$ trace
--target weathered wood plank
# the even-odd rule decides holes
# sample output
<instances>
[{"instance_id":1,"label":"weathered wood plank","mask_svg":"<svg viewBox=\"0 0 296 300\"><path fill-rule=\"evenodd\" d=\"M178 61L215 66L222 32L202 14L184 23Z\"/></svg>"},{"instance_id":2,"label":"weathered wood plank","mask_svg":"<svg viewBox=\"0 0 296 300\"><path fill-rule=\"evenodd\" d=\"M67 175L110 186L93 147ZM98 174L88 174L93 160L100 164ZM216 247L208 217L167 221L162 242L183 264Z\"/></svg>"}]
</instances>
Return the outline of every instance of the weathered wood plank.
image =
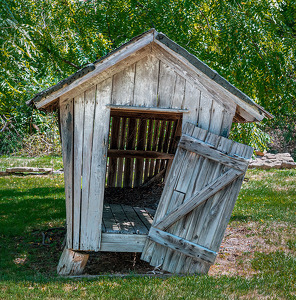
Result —
<instances>
[{"instance_id":1,"label":"weathered wood plank","mask_svg":"<svg viewBox=\"0 0 296 300\"><path fill-rule=\"evenodd\" d=\"M102 240L101 251L123 252L142 252L143 250L144 245L147 238L147 235L135 234L121 234L103 233L102 236Z\"/></svg>"},{"instance_id":2,"label":"weathered wood plank","mask_svg":"<svg viewBox=\"0 0 296 300\"><path fill-rule=\"evenodd\" d=\"M151 120L147 120L148 124L147 134L147 138L146 151L151 151L153 135L153 120L149 119ZM144 177L144 182L146 182L148 177L149 177L149 173L151 160L147 158L146 158L145 162Z\"/></svg>"},{"instance_id":3,"label":"weathered wood plank","mask_svg":"<svg viewBox=\"0 0 296 300\"><path fill-rule=\"evenodd\" d=\"M174 93L172 96L171 107L177 109L179 109L183 107L184 98L185 94L185 83L186 83L185 79L177 74L176 73L176 78L175 82Z\"/></svg>"},{"instance_id":4,"label":"weathered wood plank","mask_svg":"<svg viewBox=\"0 0 296 300\"><path fill-rule=\"evenodd\" d=\"M111 133L110 138L110 149L118 149L118 137L120 129L120 118L118 117L112 117ZM117 158L115 157L110 157L109 159L108 178L108 186L111 187L115 187L116 185L117 165Z\"/></svg>"},{"instance_id":5,"label":"weathered wood plank","mask_svg":"<svg viewBox=\"0 0 296 300\"><path fill-rule=\"evenodd\" d=\"M159 61L155 56L149 55L144 58L136 63L136 72L134 92L134 102L140 106L149 107L157 106L157 96L159 69Z\"/></svg>"},{"instance_id":6,"label":"weathered wood plank","mask_svg":"<svg viewBox=\"0 0 296 300\"><path fill-rule=\"evenodd\" d=\"M11 168L6 168L6 172L9 173L14 173L25 172L36 173L41 172L46 173L50 173L54 170L51 168L27 167L13 167Z\"/></svg>"},{"instance_id":7,"label":"weathered wood plank","mask_svg":"<svg viewBox=\"0 0 296 300\"><path fill-rule=\"evenodd\" d=\"M152 224L153 220L151 216L147 211L145 208L135 207L133 207L138 216L146 227L149 232L149 230Z\"/></svg>"},{"instance_id":8,"label":"weathered wood plank","mask_svg":"<svg viewBox=\"0 0 296 300\"><path fill-rule=\"evenodd\" d=\"M96 92L96 86L85 92L85 104L84 123L83 132L84 130L83 141L83 155L82 186L82 190L81 213L81 224L80 247L81 250L89 250L89 235L88 237L89 229L89 221L88 217L89 211L89 194L91 171L91 162L93 139L94 111Z\"/></svg>"},{"instance_id":9,"label":"weathered wood plank","mask_svg":"<svg viewBox=\"0 0 296 300\"><path fill-rule=\"evenodd\" d=\"M129 118L128 127L128 131L126 147L127 150L134 150L135 148L137 129L137 120L133 118ZM127 187L127 186L132 187L133 183L133 179L134 159L132 158L126 158L125 161L124 178L123 183L124 181L124 186Z\"/></svg>"},{"instance_id":10,"label":"weathered wood plank","mask_svg":"<svg viewBox=\"0 0 296 300\"><path fill-rule=\"evenodd\" d=\"M181 205L166 216L165 219L155 224L154 226L160 229L166 229L184 216L190 212L195 208L200 205L235 179L241 174L241 171L229 170L215 180L213 182L198 193L192 196L188 201Z\"/></svg>"},{"instance_id":11,"label":"weathered wood plank","mask_svg":"<svg viewBox=\"0 0 296 300\"><path fill-rule=\"evenodd\" d=\"M116 221L120 229L119 228L119 233L124 234L132 234L136 233L136 232L128 217L125 213L121 205L114 204L110 204L110 207Z\"/></svg>"},{"instance_id":12,"label":"weathered wood plank","mask_svg":"<svg viewBox=\"0 0 296 300\"><path fill-rule=\"evenodd\" d=\"M167 159L171 160L174 158L174 154L159 152L155 151L135 150L121 150L109 149L108 152L108 156L111 157L117 157L136 158L150 158L157 159L155 158L162 159Z\"/></svg>"},{"instance_id":13,"label":"weathered wood plank","mask_svg":"<svg viewBox=\"0 0 296 300\"><path fill-rule=\"evenodd\" d=\"M113 110L113 113L117 112L116 111L120 114L124 114L124 116L129 113L133 113L133 117L135 113L146 113L145 118L149 118L150 117L155 118L154 114L155 114L161 118L166 118L166 116L173 119L175 118L179 118L180 114L186 114L190 112L190 108L188 109L165 108L148 106L142 107L144 106L137 106L121 105L117 105L109 104L106 106ZM138 118L140 117L136 115L137 119ZM148 112L151 115L147 115Z\"/></svg>"},{"instance_id":14,"label":"weathered wood plank","mask_svg":"<svg viewBox=\"0 0 296 300\"><path fill-rule=\"evenodd\" d=\"M112 96L112 105L126 106L133 105L134 101L134 96L133 98L135 85L134 86L135 76L135 64L132 65L127 67L121 71L113 75L113 80L112 87L113 85Z\"/></svg>"},{"instance_id":15,"label":"weathered wood plank","mask_svg":"<svg viewBox=\"0 0 296 300\"><path fill-rule=\"evenodd\" d=\"M201 93L200 100L199 111L198 126L203 129L208 130L210 130L209 129L211 122L211 113L212 109L213 101L211 97L206 95L203 93Z\"/></svg>"},{"instance_id":16,"label":"weathered wood plank","mask_svg":"<svg viewBox=\"0 0 296 300\"><path fill-rule=\"evenodd\" d=\"M57 269L57 273L62 276L73 275L78 275L82 274L85 267L87 263L89 256L89 254L81 253L65 248L60 258L59 263Z\"/></svg>"},{"instance_id":17,"label":"weathered wood plank","mask_svg":"<svg viewBox=\"0 0 296 300\"><path fill-rule=\"evenodd\" d=\"M119 139L118 149L123 150L125 146L127 132L127 128L126 124L127 122L127 118L121 118L121 127ZM118 167L117 178L117 182L116 186L118 187L122 187L123 170L124 164L124 159L120 157L118 159ZM110 151L108 154L109 158L110 156Z\"/></svg>"},{"instance_id":18,"label":"weathered wood plank","mask_svg":"<svg viewBox=\"0 0 296 300\"><path fill-rule=\"evenodd\" d=\"M241 171L245 171L247 168L248 164L248 160L245 159L240 157L232 157L222 152L217 150L203 142L199 141L198 140L187 135L182 135L181 139L179 143L179 147L181 147L189 151L191 151L210 159L226 165L230 167Z\"/></svg>"},{"instance_id":19,"label":"weathered wood plank","mask_svg":"<svg viewBox=\"0 0 296 300\"><path fill-rule=\"evenodd\" d=\"M211 250L201 246L193 243L189 241L158 229L153 227L152 226L149 232L148 239L149 239L157 243L170 248L174 250L182 253L188 256L195 258L200 258L206 261L211 263L216 259L217 253Z\"/></svg>"},{"instance_id":20,"label":"weathered wood plank","mask_svg":"<svg viewBox=\"0 0 296 300\"><path fill-rule=\"evenodd\" d=\"M169 108L171 108L172 102L172 97L174 94L174 90L176 78L176 74L172 68L171 68L161 61L160 64L159 77L158 98L158 107Z\"/></svg>"},{"instance_id":21,"label":"weathered wood plank","mask_svg":"<svg viewBox=\"0 0 296 300\"><path fill-rule=\"evenodd\" d=\"M122 209L126 215L128 219L128 220L133 227L136 234L148 234L148 230L146 226L144 224L141 219L136 212L132 206L125 205L121 205Z\"/></svg>"},{"instance_id":22,"label":"weathered wood plank","mask_svg":"<svg viewBox=\"0 0 296 300\"><path fill-rule=\"evenodd\" d=\"M84 93L74 98L74 140L73 144L74 148L74 157L73 164L74 162L73 177L73 203L74 207L73 212L73 250L79 250L80 246L80 227L81 205L81 194L82 172L83 144L83 137L84 109Z\"/></svg>"},{"instance_id":23,"label":"weathered wood plank","mask_svg":"<svg viewBox=\"0 0 296 300\"><path fill-rule=\"evenodd\" d=\"M174 191L174 185L177 180L179 176L182 165L185 158L186 151L184 149L178 148L170 170L170 175L168 178L161 197L154 219L153 223L160 221L165 215L169 205L170 205L170 201ZM154 260L153 265L155 266L161 264L157 260L161 255L158 256L159 253L162 253L162 246L158 245L150 241L147 241L143 250L142 254L141 259L150 263L152 259ZM194 129L194 125L187 123L184 127L184 132L190 134Z\"/></svg>"},{"instance_id":24,"label":"weathered wood plank","mask_svg":"<svg viewBox=\"0 0 296 300\"><path fill-rule=\"evenodd\" d=\"M67 247L72 249L73 235L73 222L72 224L73 216L73 162L73 102L73 98L67 102L61 105L60 106L61 133L62 141L63 162L64 168L65 193L66 201L66 211L67 233Z\"/></svg>"},{"instance_id":25,"label":"weathered wood plank","mask_svg":"<svg viewBox=\"0 0 296 300\"><path fill-rule=\"evenodd\" d=\"M110 110L104 105L110 101L112 85L111 78L97 85L96 96L96 103L94 121L94 131L92 151L90 185L89 195L88 232L88 248L97 252L100 248L100 244L102 228L102 220L104 196L106 173L108 138L109 132Z\"/></svg>"},{"instance_id":26,"label":"weathered wood plank","mask_svg":"<svg viewBox=\"0 0 296 300\"><path fill-rule=\"evenodd\" d=\"M183 128L187 122L197 125L197 123L199 119L199 115L200 101L201 93L198 89L196 85L192 84L188 81L186 81L185 86L185 92L184 99L182 104L182 108L185 109L189 109L189 113L187 114L183 114Z\"/></svg>"},{"instance_id":27,"label":"weathered wood plank","mask_svg":"<svg viewBox=\"0 0 296 300\"><path fill-rule=\"evenodd\" d=\"M137 150L142 151L144 151L145 147L146 139L147 121L145 120L139 120L139 125L137 141ZM135 165L135 171L134 186L140 186L143 182L143 173L144 163L144 159L140 158L136 158Z\"/></svg>"}]
</instances>

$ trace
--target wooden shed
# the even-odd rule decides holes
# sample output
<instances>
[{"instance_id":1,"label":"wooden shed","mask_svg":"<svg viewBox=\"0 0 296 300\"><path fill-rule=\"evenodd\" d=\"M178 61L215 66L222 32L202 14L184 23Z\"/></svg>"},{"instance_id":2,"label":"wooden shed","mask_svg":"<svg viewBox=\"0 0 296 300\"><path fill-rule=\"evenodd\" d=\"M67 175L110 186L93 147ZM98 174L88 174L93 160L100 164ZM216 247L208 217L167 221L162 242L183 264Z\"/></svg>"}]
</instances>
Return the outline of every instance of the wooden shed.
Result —
<instances>
[{"instance_id":1,"label":"wooden shed","mask_svg":"<svg viewBox=\"0 0 296 300\"><path fill-rule=\"evenodd\" d=\"M206 273L214 262L243 180L253 148L227 139L233 122L248 122L261 121L264 117L271 118L270 114L205 64L163 34L151 29L52 87L38 94L28 102L45 111L59 110L59 116L64 166L66 205L67 243L58 267L58 274L77 274L82 272L88 257L87 251L142 252L142 259L169 272L180 273ZM120 204L111 204L104 201L105 187L134 188L150 183L156 178L163 178L165 184L160 201L156 209Z\"/></svg>"}]
</instances>

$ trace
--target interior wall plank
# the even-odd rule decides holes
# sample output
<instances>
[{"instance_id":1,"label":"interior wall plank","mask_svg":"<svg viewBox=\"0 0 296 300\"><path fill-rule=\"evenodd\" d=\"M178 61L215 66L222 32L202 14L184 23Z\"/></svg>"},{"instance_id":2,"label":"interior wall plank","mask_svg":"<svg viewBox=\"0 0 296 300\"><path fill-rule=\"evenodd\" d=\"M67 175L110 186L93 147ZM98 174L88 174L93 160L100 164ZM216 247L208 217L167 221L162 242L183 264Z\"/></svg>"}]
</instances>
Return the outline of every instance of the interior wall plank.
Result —
<instances>
[{"instance_id":1,"label":"interior wall plank","mask_svg":"<svg viewBox=\"0 0 296 300\"><path fill-rule=\"evenodd\" d=\"M118 138L120 130L120 118L118 117L113 116L112 119L111 131L110 138L110 149L118 149ZM108 186L111 187L115 187L116 185L117 165L117 158L111 157L109 157L108 179Z\"/></svg>"}]
</instances>

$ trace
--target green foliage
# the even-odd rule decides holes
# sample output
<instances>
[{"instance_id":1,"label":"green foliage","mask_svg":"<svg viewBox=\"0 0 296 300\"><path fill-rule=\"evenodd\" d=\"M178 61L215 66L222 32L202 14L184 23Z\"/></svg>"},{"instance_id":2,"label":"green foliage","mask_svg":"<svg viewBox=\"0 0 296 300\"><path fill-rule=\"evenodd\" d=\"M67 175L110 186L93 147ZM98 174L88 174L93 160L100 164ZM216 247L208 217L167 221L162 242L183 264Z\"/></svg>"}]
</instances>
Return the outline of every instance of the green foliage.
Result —
<instances>
[{"instance_id":1,"label":"green foliage","mask_svg":"<svg viewBox=\"0 0 296 300\"><path fill-rule=\"evenodd\" d=\"M235 123L232 128L230 134L229 138L233 140L244 144L248 144L250 146L254 148L254 150L259 150L264 151L267 147L267 146L271 141L270 136L263 131L256 123Z\"/></svg>"},{"instance_id":2,"label":"green foliage","mask_svg":"<svg viewBox=\"0 0 296 300\"><path fill-rule=\"evenodd\" d=\"M283 126L295 122L296 114L296 82L295 61L296 45L295 41L296 31L296 7L295 0L282 1L264 0L237 1L213 0L209 1L167 0L154 0L150 1L134 0L78 1L60 0L48 1L0 0L1 7L0 18L0 59L1 63L0 74L0 114L12 119L20 113L29 116L32 110L24 108L24 102L29 99L36 93L58 82L86 64L94 61L131 38L152 27L163 32L202 60L277 117L269 125ZM1 147L0 153L13 151L7 140ZM26 119L24 130L27 134L31 119ZM14 122L21 121L16 118Z\"/></svg>"}]
</instances>

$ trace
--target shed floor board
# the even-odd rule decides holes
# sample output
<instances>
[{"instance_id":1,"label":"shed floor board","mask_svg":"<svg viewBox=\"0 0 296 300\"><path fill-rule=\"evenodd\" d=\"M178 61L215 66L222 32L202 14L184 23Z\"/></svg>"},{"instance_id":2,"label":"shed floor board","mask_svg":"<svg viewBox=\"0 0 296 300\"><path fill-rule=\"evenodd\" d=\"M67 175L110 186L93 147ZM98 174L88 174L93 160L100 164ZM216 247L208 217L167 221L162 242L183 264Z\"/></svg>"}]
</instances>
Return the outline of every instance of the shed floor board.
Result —
<instances>
[{"instance_id":1,"label":"shed floor board","mask_svg":"<svg viewBox=\"0 0 296 300\"><path fill-rule=\"evenodd\" d=\"M142 207L136 207L118 204L104 203L102 233L127 234L135 234L148 235L149 230L153 221L155 210Z\"/></svg>"}]
</instances>

